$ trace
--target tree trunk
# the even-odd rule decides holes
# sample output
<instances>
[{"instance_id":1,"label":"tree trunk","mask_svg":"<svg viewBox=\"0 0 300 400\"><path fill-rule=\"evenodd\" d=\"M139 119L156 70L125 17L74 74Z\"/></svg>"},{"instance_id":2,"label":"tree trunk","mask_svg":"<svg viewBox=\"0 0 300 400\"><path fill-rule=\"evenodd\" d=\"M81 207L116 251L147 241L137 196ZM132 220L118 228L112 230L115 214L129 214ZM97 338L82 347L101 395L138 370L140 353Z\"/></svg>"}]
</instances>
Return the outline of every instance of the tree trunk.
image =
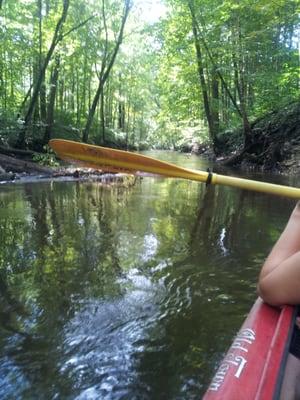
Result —
<instances>
[{"instance_id":1,"label":"tree trunk","mask_svg":"<svg viewBox=\"0 0 300 400\"><path fill-rule=\"evenodd\" d=\"M39 109L40 111L39 104L39 98L37 98L36 103L34 107L33 114L33 118L32 125L35 126L40 117L40 114ZM39 72L40 70L39 65L39 64L36 59L35 62L33 66L33 76L32 74L33 86L35 86L36 85L39 77Z\"/></svg>"},{"instance_id":2,"label":"tree trunk","mask_svg":"<svg viewBox=\"0 0 300 400\"><path fill-rule=\"evenodd\" d=\"M124 132L125 130L125 105L123 101L119 101L118 106L118 126L119 130Z\"/></svg>"},{"instance_id":3,"label":"tree trunk","mask_svg":"<svg viewBox=\"0 0 300 400\"><path fill-rule=\"evenodd\" d=\"M52 129L54 121L54 110L55 100L57 89L60 61L60 57L61 56L57 55L55 60L55 64L51 75L50 86L49 100L48 104L47 117L47 121L43 140L44 144L48 143L52 136Z\"/></svg>"},{"instance_id":4,"label":"tree trunk","mask_svg":"<svg viewBox=\"0 0 300 400\"><path fill-rule=\"evenodd\" d=\"M69 5L69 0L63 0L63 9L61 17L57 23L50 47L44 61L42 66L36 83L34 87L32 97L26 114L24 120L24 125L19 134L17 142L17 147L21 148L25 146L27 130L31 121L33 115L34 109L36 106L40 89L44 79L46 70L47 68L53 53L57 45L62 39L62 28L66 19L68 11Z\"/></svg>"},{"instance_id":5,"label":"tree trunk","mask_svg":"<svg viewBox=\"0 0 300 400\"><path fill-rule=\"evenodd\" d=\"M232 55L234 71L234 76L235 84L240 104L240 110L242 115L244 134L244 147L248 147L251 143L252 139L250 123L248 119L246 103L246 94L244 68L242 58L242 44L240 23L241 22L237 21L237 32L236 36L233 28L232 35L234 39L233 45L237 49L238 55L234 50Z\"/></svg>"},{"instance_id":6,"label":"tree trunk","mask_svg":"<svg viewBox=\"0 0 300 400\"><path fill-rule=\"evenodd\" d=\"M98 87L90 109L85 128L83 134L82 141L87 143L89 134L92 124L94 117L95 111L102 91L103 91L105 83L109 76L111 70L113 66L121 44L123 39L123 35L126 22L130 8L130 0L125 0L125 6L124 13L122 18L121 25L118 37L111 58L107 65L107 52L105 52L104 59L102 66L101 72L99 78Z\"/></svg>"},{"instance_id":7,"label":"tree trunk","mask_svg":"<svg viewBox=\"0 0 300 400\"><path fill-rule=\"evenodd\" d=\"M43 61L42 44L43 39L42 36L42 17L43 19L42 12L42 0L37 0L38 14L39 27L39 31L38 35L39 39L39 72L41 69ZM44 77L41 86L40 90L39 107L40 105L39 114L40 118L44 123L46 120L46 94L45 75Z\"/></svg>"},{"instance_id":8,"label":"tree trunk","mask_svg":"<svg viewBox=\"0 0 300 400\"><path fill-rule=\"evenodd\" d=\"M215 61L207 44L204 36L198 24L195 16L194 7L192 1L193 0L188 0L188 5L191 13L192 19L193 24L195 25L195 29L198 36L199 33L199 38L200 38L202 42L206 52L215 70L215 71L219 77L223 87L231 101L236 110L239 115L243 120L244 122L244 117L242 112L236 101L235 93L232 95L231 91L228 86ZM204 23L201 24L204 25Z\"/></svg>"},{"instance_id":9,"label":"tree trunk","mask_svg":"<svg viewBox=\"0 0 300 400\"><path fill-rule=\"evenodd\" d=\"M104 94L102 90L100 98L100 124L101 136L102 142L104 145L105 141L105 120L104 103Z\"/></svg>"},{"instance_id":10,"label":"tree trunk","mask_svg":"<svg viewBox=\"0 0 300 400\"><path fill-rule=\"evenodd\" d=\"M205 113L208 124L209 134L213 147L215 146L216 138L215 126L214 126L209 99L208 90L206 82L204 70L202 53L200 44L198 38L197 26L194 13L190 9L191 13L192 23L192 27L194 39L194 43L196 51L197 61L198 72L203 99Z\"/></svg>"},{"instance_id":11,"label":"tree trunk","mask_svg":"<svg viewBox=\"0 0 300 400\"><path fill-rule=\"evenodd\" d=\"M83 66L83 83L84 81L83 87L82 100L81 115L84 116L85 116L87 107L86 106L86 94L87 70L87 56L85 52L85 54Z\"/></svg>"},{"instance_id":12,"label":"tree trunk","mask_svg":"<svg viewBox=\"0 0 300 400\"><path fill-rule=\"evenodd\" d=\"M70 108L73 114L75 111L75 79L74 68L72 64L72 74L71 91L71 95Z\"/></svg>"},{"instance_id":13,"label":"tree trunk","mask_svg":"<svg viewBox=\"0 0 300 400\"><path fill-rule=\"evenodd\" d=\"M86 124L83 134L82 141L87 143L89 134L91 128L95 112L101 93L103 89L103 85L101 81L99 79L99 82L97 90L93 100L91 108L90 107L89 113Z\"/></svg>"},{"instance_id":14,"label":"tree trunk","mask_svg":"<svg viewBox=\"0 0 300 400\"><path fill-rule=\"evenodd\" d=\"M109 78L106 85L106 102L105 112L106 120L106 124L109 128L113 127L113 90L111 89L110 80Z\"/></svg>"},{"instance_id":15,"label":"tree trunk","mask_svg":"<svg viewBox=\"0 0 300 400\"><path fill-rule=\"evenodd\" d=\"M219 81L215 66L213 66L212 73L211 91L212 95L212 101L211 99L212 107L211 105L212 113L212 118L214 126L214 131L217 135L219 131L220 120L219 113Z\"/></svg>"},{"instance_id":16,"label":"tree trunk","mask_svg":"<svg viewBox=\"0 0 300 400\"><path fill-rule=\"evenodd\" d=\"M76 125L79 126L80 124L81 104L80 93L80 88L79 71L79 70L77 65L76 72Z\"/></svg>"},{"instance_id":17,"label":"tree trunk","mask_svg":"<svg viewBox=\"0 0 300 400\"><path fill-rule=\"evenodd\" d=\"M59 79L59 91L58 95L59 101L59 109L61 113L63 113L64 107L64 92L65 88L64 81L63 79ZM64 73L60 74L63 76L64 76Z\"/></svg>"},{"instance_id":18,"label":"tree trunk","mask_svg":"<svg viewBox=\"0 0 300 400\"><path fill-rule=\"evenodd\" d=\"M236 91L239 99L240 105L240 109L242 117L243 124L244 138L244 147L247 147L251 142L251 128L250 123L248 119L246 108L245 100L244 91L242 87L242 83L240 80L238 63L237 62L235 54L233 52L233 58L234 76Z\"/></svg>"},{"instance_id":19,"label":"tree trunk","mask_svg":"<svg viewBox=\"0 0 300 400\"><path fill-rule=\"evenodd\" d=\"M46 86L44 80L41 86L40 93L40 117L43 122L45 122L47 118L47 113L46 96Z\"/></svg>"}]
</instances>

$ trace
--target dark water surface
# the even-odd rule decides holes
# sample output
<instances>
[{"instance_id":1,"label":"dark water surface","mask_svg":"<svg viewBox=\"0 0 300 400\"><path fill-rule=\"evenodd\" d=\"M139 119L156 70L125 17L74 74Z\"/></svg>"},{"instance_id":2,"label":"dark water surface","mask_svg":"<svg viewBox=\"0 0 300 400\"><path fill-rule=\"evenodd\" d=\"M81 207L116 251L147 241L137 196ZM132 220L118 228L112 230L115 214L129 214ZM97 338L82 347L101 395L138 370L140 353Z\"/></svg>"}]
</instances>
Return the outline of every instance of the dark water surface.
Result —
<instances>
[{"instance_id":1,"label":"dark water surface","mask_svg":"<svg viewBox=\"0 0 300 400\"><path fill-rule=\"evenodd\" d=\"M59 182L7 185L0 186L0 395L1 399L200 399L217 365L243 321L256 297L256 281L261 264L286 222L295 201L218 186L209 186L189 181L146 177L130 188L102 187L97 183ZM193 156L158 153L159 158L172 160L184 166L203 169L207 167L205 162ZM289 184L288 178L259 175L257 179Z\"/></svg>"}]
</instances>

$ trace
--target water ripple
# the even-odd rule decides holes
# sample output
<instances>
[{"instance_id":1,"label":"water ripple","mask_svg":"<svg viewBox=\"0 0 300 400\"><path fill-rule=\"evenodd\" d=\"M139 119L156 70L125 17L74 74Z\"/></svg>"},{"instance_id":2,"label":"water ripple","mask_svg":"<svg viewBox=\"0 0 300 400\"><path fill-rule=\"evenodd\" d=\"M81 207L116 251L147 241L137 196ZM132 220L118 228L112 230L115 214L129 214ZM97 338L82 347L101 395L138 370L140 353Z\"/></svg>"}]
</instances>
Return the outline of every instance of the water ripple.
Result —
<instances>
[{"instance_id":1,"label":"water ripple","mask_svg":"<svg viewBox=\"0 0 300 400\"><path fill-rule=\"evenodd\" d=\"M124 295L109 301L92 299L83 305L65 327L65 337L63 347L65 358L60 368L60 373L73 380L80 391L76 399L92 399L101 397L101 399L120 399L124 393L125 387L128 394L128 386L138 384L138 355L147 352L157 352L162 351L164 345L156 338L150 334L151 328L155 326L160 312L159 305L165 296L165 288L134 270L122 281L130 285ZM147 393L147 387L143 388ZM141 397L143 392L139 392Z\"/></svg>"}]
</instances>

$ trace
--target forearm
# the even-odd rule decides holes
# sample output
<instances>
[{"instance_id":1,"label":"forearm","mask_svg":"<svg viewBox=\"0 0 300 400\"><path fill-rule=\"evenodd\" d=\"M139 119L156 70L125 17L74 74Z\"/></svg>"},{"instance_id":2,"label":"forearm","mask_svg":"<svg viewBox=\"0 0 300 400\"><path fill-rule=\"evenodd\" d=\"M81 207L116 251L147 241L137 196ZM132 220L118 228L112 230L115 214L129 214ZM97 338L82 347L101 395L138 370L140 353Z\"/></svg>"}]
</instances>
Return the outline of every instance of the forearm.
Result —
<instances>
[{"instance_id":1,"label":"forearm","mask_svg":"<svg viewBox=\"0 0 300 400\"><path fill-rule=\"evenodd\" d=\"M276 243L273 248L270 254L266 260L261 270L259 280L260 280L267 276L271 272L279 266L283 261L287 259L298 251L300 251L300 202L298 202L291 215L287 224L287 225Z\"/></svg>"},{"instance_id":2,"label":"forearm","mask_svg":"<svg viewBox=\"0 0 300 400\"><path fill-rule=\"evenodd\" d=\"M300 304L300 202L298 202L292 213L286 226L280 237L274 246L271 252L263 266L259 277L258 288L258 292L263 300L272 305L295 304Z\"/></svg>"},{"instance_id":3,"label":"forearm","mask_svg":"<svg viewBox=\"0 0 300 400\"><path fill-rule=\"evenodd\" d=\"M300 250L281 263L264 277L259 279L258 292L264 301L272 305L296 304L300 304Z\"/></svg>"}]
</instances>

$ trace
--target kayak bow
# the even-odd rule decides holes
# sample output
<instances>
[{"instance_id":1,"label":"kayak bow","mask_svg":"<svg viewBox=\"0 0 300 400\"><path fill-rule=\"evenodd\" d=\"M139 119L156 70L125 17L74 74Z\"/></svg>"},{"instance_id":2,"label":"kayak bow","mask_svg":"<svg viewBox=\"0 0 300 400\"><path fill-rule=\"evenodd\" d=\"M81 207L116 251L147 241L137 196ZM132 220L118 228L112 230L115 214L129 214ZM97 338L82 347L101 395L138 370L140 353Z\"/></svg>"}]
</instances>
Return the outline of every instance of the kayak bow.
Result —
<instances>
[{"instance_id":1,"label":"kayak bow","mask_svg":"<svg viewBox=\"0 0 300 400\"><path fill-rule=\"evenodd\" d=\"M251 310L241 329L235 338L231 346L219 367L203 399L204 400L269 400L279 398L279 395L288 353L290 340L294 322L294 311L295 307L290 306L286 306L281 309L268 306L259 297Z\"/></svg>"}]
</instances>

